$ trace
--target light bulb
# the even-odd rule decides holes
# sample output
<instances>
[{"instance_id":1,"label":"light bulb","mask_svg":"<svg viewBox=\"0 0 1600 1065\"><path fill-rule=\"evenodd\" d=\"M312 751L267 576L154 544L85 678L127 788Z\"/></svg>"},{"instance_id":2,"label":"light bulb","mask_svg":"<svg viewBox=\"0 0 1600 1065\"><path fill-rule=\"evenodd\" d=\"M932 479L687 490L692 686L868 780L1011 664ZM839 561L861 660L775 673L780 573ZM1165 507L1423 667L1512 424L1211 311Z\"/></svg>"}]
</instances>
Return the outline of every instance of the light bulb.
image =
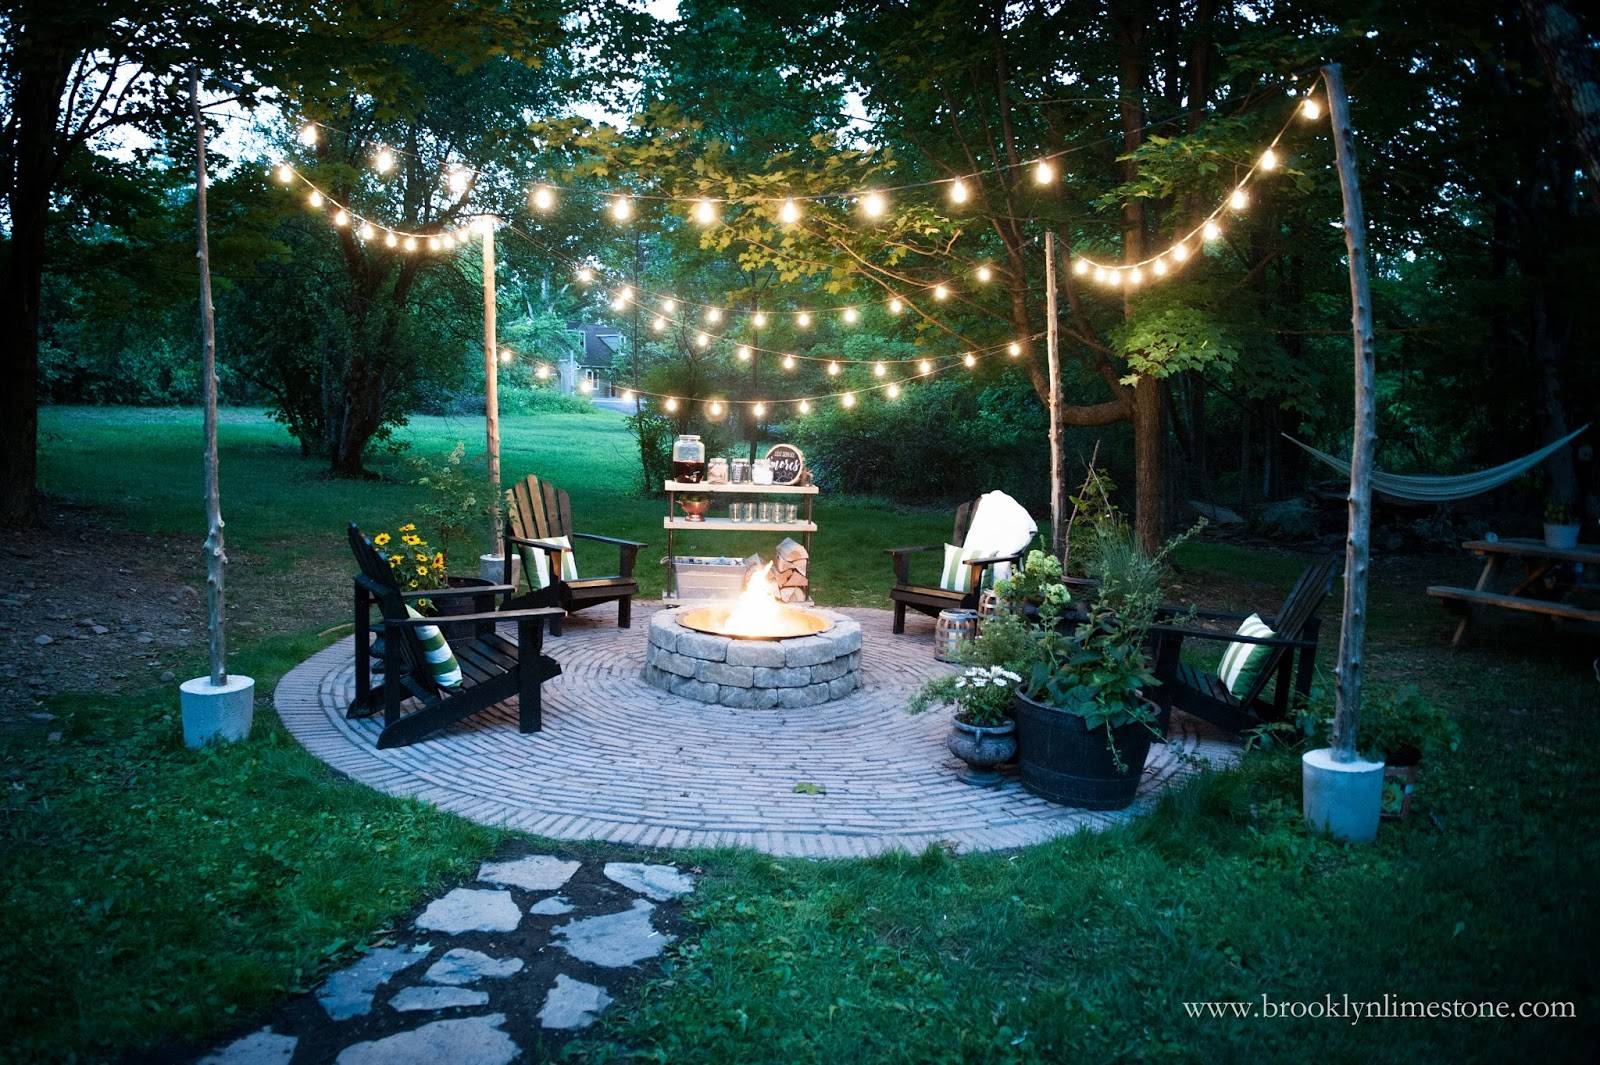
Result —
<instances>
[{"instance_id":1,"label":"light bulb","mask_svg":"<svg viewBox=\"0 0 1600 1065\"><path fill-rule=\"evenodd\" d=\"M1315 120L1319 118L1322 112L1320 104L1314 99L1308 97L1301 104L1300 110L1303 117L1309 120Z\"/></svg>"},{"instance_id":2,"label":"light bulb","mask_svg":"<svg viewBox=\"0 0 1600 1065\"><path fill-rule=\"evenodd\" d=\"M531 195L531 203L537 210L546 211L553 207L555 200L554 192L549 186L540 185L535 187Z\"/></svg>"},{"instance_id":3,"label":"light bulb","mask_svg":"<svg viewBox=\"0 0 1600 1065\"><path fill-rule=\"evenodd\" d=\"M1009 356L1014 358L1020 356L1022 349L1019 342L1014 341L1009 343L1007 349Z\"/></svg>"},{"instance_id":4,"label":"light bulb","mask_svg":"<svg viewBox=\"0 0 1600 1065\"><path fill-rule=\"evenodd\" d=\"M581 392L588 393L592 391L593 387L593 382L586 378L579 382L579 388Z\"/></svg>"},{"instance_id":5,"label":"light bulb","mask_svg":"<svg viewBox=\"0 0 1600 1065\"><path fill-rule=\"evenodd\" d=\"M1107 271L1102 267L1096 267L1094 273L1094 281L1101 283L1105 283L1107 279Z\"/></svg>"},{"instance_id":6,"label":"light bulb","mask_svg":"<svg viewBox=\"0 0 1600 1065\"><path fill-rule=\"evenodd\" d=\"M663 404L665 410L669 412L675 412L678 408L678 400L672 397L667 397Z\"/></svg>"},{"instance_id":7,"label":"light bulb","mask_svg":"<svg viewBox=\"0 0 1600 1065\"><path fill-rule=\"evenodd\" d=\"M299 139L302 144L309 147L315 145L319 139L319 135L317 127L315 123L308 123L303 126L299 132Z\"/></svg>"},{"instance_id":8,"label":"light bulb","mask_svg":"<svg viewBox=\"0 0 1600 1065\"><path fill-rule=\"evenodd\" d=\"M779 220L786 225L791 225L797 222L800 216L800 209L793 199L784 200L779 212Z\"/></svg>"},{"instance_id":9,"label":"light bulb","mask_svg":"<svg viewBox=\"0 0 1600 1065\"><path fill-rule=\"evenodd\" d=\"M454 249L459 241L453 233L446 233L442 236L441 241L446 249Z\"/></svg>"},{"instance_id":10,"label":"light bulb","mask_svg":"<svg viewBox=\"0 0 1600 1065\"><path fill-rule=\"evenodd\" d=\"M384 147L378 150L374 157L373 162L374 169L380 174L385 174L392 170L395 164L394 154L388 148Z\"/></svg>"},{"instance_id":11,"label":"light bulb","mask_svg":"<svg viewBox=\"0 0 1600 1065\"><path fill-rule=\"evenodd\" d=\"M930 360L924 358L918 362L918 368L920 373L925 375L932 372L932 365Z\"/></svg>"},{"instance_id":12,"label":"light bulb","mask_svg":"<svg viewBox=\"0 0 1600 1065\"><path fill-rule=\"evenodd\" d=\"M873 370L874 376L882 378L886 373L886 368L882 361L874 364Z\"/></svg>"},{"instance_id":13,"label":"light bulb","mask_svg":"<svg viewBox=\"0 0 1600 1065\"><path fill-rule=\"evenodd\" d=\"M576 277L579 282L585 284L592 283L595 277L594 271L591 267L585 266L580 266L576 272Z\"/></svg>"},{"instance_id":14,"label":"light bulb","mask_svg":"<svg viewBox=\"0 0 1600 1065\"><path fill-rule=\"evenodd\" d=\"M808 312L802 311L797 314L795 321L798 328L804 329L809 327L811 323L811 316Z\"/></svg>"},{"instance_id":15,"label":"light bulb","mask_svg":"<svg viewBox=\"0 0 1600 1065\"><path fill-rule=\"evenodd\" d=\"M672 298L668 297L661 300L661 307L664 312L668 314L674 313L677 308L677 302Z\"/></svg>"},{"instance_id":16,"label":"light bulb","mask_svg":"<svg viewBox=\"0 0 1600 1065\"><path fill-rule=\"evenodd\" d=\"M1083 258L1076 259L1073 269L1075 274L1081 276L1087 274L1090 268L1089 261Z\"/></svg>"},{"instance_id":17,"label":"light bulb","mask_svg":"<svg viewBox=\"0 0 1600 1065\"><path fill-rule=\"evenodd\" d=\"M340 209L333 215L333 223L339 227L343 227L347 225L349 220L349 216L345 210Z\"/></svg>"},{"instance_id":18,"label":"light bulb","mask_svg":"<svg viewBox=\"0 0 1600 1065\"><path fill-rule=\"evenodd\" d=\"M845 393L841 398L841 402L842 406L849 408L854 406L856 401L854 393Z\"/></svg>"},{"instance_id":19,"label":"light bulb","mask_svg":"<svg viewBox=\"0 0 1600 1065\"><path fill-rule=\"evenodd\" d=\"M992 277L992 269L987 265L982 265L977 269L976 274L977 280L981 282L986 283L990 281Z\"/></svg>"},{"instance_id":20,"label":"light bulb","mask_svg":"<svg viewBox=\"0 0 1600 1065\"><path fill-rule=\"evenodd\" d=\"M1126 281L1129 286L1135 286L1141 283L1143 279L1142 271L1139 268L1135 267L1126 272Z\"/></svg>"},{"instance_id":21,"label":"light bulb","mask_svg":"<svg viewBox=\"0 0 1600 1065\"><path fill-rule=\"evenodd\" d=\"M631 200L624 196L619 196L613 199L610 209L614 219L620 222L628 220L631 216L633 211Z\"/></svg>"},{"instance_id":22,"label":"light bulb","mask_svg":"<svg viewBox=\"0 0 1600 1065\"><path fill-rule=\"evenodd\" d=\"M936 300L942 301L948 298L949 294L948 288L942 284L934 286L933 295Z\"/></svg>"},{"instance_id":23,"label":"light bulb","mask_svg":"<svg viewBox=\"0 0 1600 1065\"><path fill-rule=\"evenodd\" d=\"M702 349L707 347L710 342L710 338L708 334L701 332L696 335L696 345Z\"/></svg>"},{"instance_id":24,"label":"light bulb","mask_svg":"<svg viewBox=\"0 0 1600 1065\"><path fill-rule=\"evenodd\" d=\"M1264 171L1271 171L1276 169L1279 161L1275 151L1271 148L1267 148L1262 154L1259 161L1260 168Z\"/></svg>"},{"instance_id":25,"label":"light bulb","mask_svg":"<svg viewBox=\"0 0 1600 1065\"><path fill-rule=\"evenodd\" d=\"M843 312L843 319L846 323L855 324L859 319L859 314L856 308L852 307L846 307Z\"/></svg>"},{"instance_id":26,"label":"light bulb","mask_svg":"<svg viewBox=\"0 0 1600 1065\"><path fill-rule=\"evenodd\" d=\"M617 296L618 300L624 303L632 302L634 298L633 290L628 286L624 286L619 292Z\"/></svg>"},{"instance_id":27,"label":"light bulb","mask_svg":"<svg viewBox=\"0 0 1600 1065\"><path fill-rule=\"evenodd\" d=\"M741 345L736 350L736 357L741 361L749 361L752 356L752 351L749 346Z\"/></svg>"},{"instance_id":28,"label":"light bulb","mask_svg":"<svg viewBox=\"0 0 1600 1065\"><path fill-rule=\"evenodd\" d=\"M706 309L705 314L705 318L707 322L712 323L720 322L722 315L720 308L714 306Z\"/></svg>"},{"instance_id":29,"label":"light bulb","mask_svg":"<svg viewBox=\"0 0 1600 1065\"><path fill-rule=\"evenodd\" d=\"M358 235L362 240L371 239L374 234L374 230L370 223L364 222L358 231Z\"/></svg>"},{"instance_id":30,"label":"light bulb","mask_svg":"<svg viewBox=\"0 0 1600 1065\"><path fill-rule=\"evenodd\" d=\"M412 236L408 236L404 242L404 249L409 252L415 251L417 247L417 243L416 238Z\"/></svg>"},{"instance_id":31,"label":"light bulb","mask_svg":"<svg viewBox=\"0 0 1600 1065\"><path fill-rule=\"evenodd\" d=\"M551 371L548 365L540 365L536 370L535 376L540 379L548 379Z\"/></svg>"},{"instance_id":32,"label":"light bulb","mask_svg":"<svg viewBox=\"0 0 1600 1065\"><path fill-rule=\"evenodd\" d=\"M883 216L887 209L887 200L880 192L870 192L861 198L860 204L863 214L869 218L878 218Z\"/></svg>"},{"instance_id":33,"label":"light bulb","mask_svg":"<svg viewBox=\"0 0 1600 1065\"><path fill-rule=\"evenodd\" d=\"M888 309L891 314L900 314L904 305L902 300L898 297L893 297L888 304Z\"/></svg>"},{"instance_id":34,"label":"light bulb","mask_svg":"<svg viewBox=\"0 0 1600 1065\"><path fill-rule=\"evenodd\" d=\"M651 322L651 329L657 333L664 331L667 323L665 319L657 315Z\"/></svg>"},{"instance_id":35,"label":"light bulb","mask_svg":"<svg viewBox=\"0 0 1600 1065\"><path fill-rule=\"evenodd\" d=\"M722 403L718 401L711 401L708 406L708 413L713 417L720 417L723 413L724 409Z\"/></svg>"},{"instance_id":36,"label":"light bulb","mask_svg":"<svg viewBox=\"0 0 1600 1065\"><path fill-rule=\"evenodd\" d=\"M457 167L448 174L447 183L450 192L456 195L460 195L466 191L469 181L469 176L466 170Z\"/></svg>"},{"instance_id":37,"label":"light bulb","mask_svg":"<svg viewBox=\"0 0 1600 1065\"><path fill-rule=\"evenodd\" d=\"M900 394L900 386L896 383L890 383L885 390L888 398L893 399L897 398Z\"/></svg>"},{"instance_id":38,"label":"light bulb","mask_svg":"<svg viewBox=\"0 0 1600 1065\"><path fill-rule=\"evenodd\" d=\"M766 407L764 403L758 402L752 406L752 413L755 418L760 418L766 415Z\"/></svg>"},{"instance_id":39,"label":"light bulb","mask_svg":"<svg viewBox=\"0 0 1600 1065\"><path fill-rule=\"evenodd\" d=\"M512 360L513 354L509 348L502 348L499 353L499 359L502 364L509 364Z\"/></svg>"},{"instance_id":40,"label":"light bulb","mask_svg":"<svg viewBox=\"0 0 1600 1065\"><path fill-rule=\"evenodd\" d=\"M787 370L791 370L795 368L796 362L795 357L791 354L786 354L782 361L783 368Z\"/></svg>"},{"instance_id":41,"label":"light bulb","mask_svg":"<svg viewBox=\"0 0 1600 1065\"><path fill-rule=\"evenodd\" d=\"M294 173L291 167L285 163L276 169L277 180L286 185L290 184L293 179Z\"/></svg>"},{"instance_id":42,"label":"light bulb","mask_svg":"<svg viewBox=\"0 0 1600 1065\"><path fill-rule=\"evenodd\" d=\"M1242 210L1248 205L1248 198L1243 188L1236 188L1230 196L1229 201L1230 207L1235 210Z\"/></svg>"},{"instance_id":43,"label":"light bulb","mask_svg":"<svg viewBox=\"0 0 1600 1065\"><path fill-rule=\"evenodd\" d=\"M695 218L699 223L708 225L714 223L717 219L717 207L710 199L701 199L695 204L694 213Z\"/></svg>"},{"instance_id":44,"label":"light bulb","mask_svg":"<svg viewBox=\"0 0 1600 1065\"><path fill-rule=\"evenodd\" d=\"M1157 276L1164 276L1168 271L1167 263L1162 259L1157 258L1152 265L1152 272Z\"/></svg>"},{"instance_id":45,"label":"light bulb","mask_svg":"<svg viewBox=\"0 0 1600 1065\"><path fill-rule=\"evenodd\" d=\"M1039 185L1047 185L1055 179L1055 171L1053 165L1047 160L1039 160L1034 169L1034 182Z\"/></svg>"},{"instance_id":46,"label":"light bulb","mask_svg":"<svg viewBox=\"0 0 1600 1065\"><path fill-rule=\"evenodd\" d=\"M827 372L829 376L837 376L840 372L840 365L836 362L830 362L827 367Z\"/></svg>"},{"instance_id":47,"label":"light bulb","mask_svg":"<svg viewBox=\"0 0 1600 1065\"><path fill-rule=\"evenodd\" d=\"M964 181L958 178L953 180L949 184L949 197L952 203L959 204L965 203L969 197L969 191Z\"/></svg>"},{"instance_id":48,"label":"light bulb","mask_svg":"<svg viewBox=\"0 0 1600 1065\"><path fill-rule=\"evenodd\" d=\"M320 191L313 189L309 195L308 199L309 203L312 208L320 208L324 202L324 198Z\"/></svg>"},{"instance_id":49,"label":"light bulb","mask_svg":"<svg viewBox=\"0 0 1600 1065\"><path fill-rule=\"evenodd\" d=\"M620 399L625 402L631 402L634 398L634 392L630 389L624 389L620 394Z\"/></svg>"},{"instance_id":50,"label":"light bulb","mask_svg":"<svg viewBox=\"0 0 1600 1065\"><path fill-rule=\"evenodd\" d=\"M1118 287L1122 284L1123 278L1122 271L1118 270L1112 270L1108 272L1108 282L1112 288Z\"/></svg>"},{"instance_id":51,"label":"light bulb","mask_svg":"<svg viewBox=\"0 0 1600 1065\"><path fill-rule=\"evenodd\" d=\"M429 237L427 243L428 250L433 251L438 251L440 248L440 240L436 237Z\"/></svg>"},{"instance_id":52,"label":"light bulb","mask_svg":"<svg viewBox=\"0 0 1600 1065\"><path fill-rule=\"evenodd\" d=\"M975 366L977 361L975 355L969 351L963 357L963 362L966 367L971 368Z\"/></svg>"},{"instance_id":53,"label":"light bulb","mask_svg":"<svg viewBox=\"0 0 1600 1065\"><path fill-rule=\"evenodd\" d=\"M809 413L811 408L809 402L809 401L803 399L798 402L797 407L799 413L804 414Z\"/></svg>"},{"instance_id":54,"label":"light bulb","mask_svg":"<svg viewBox=\"0 0 1600 1065\"><path fill-rule=\"evenodd\" d=\"M396 234L392 231L386 233L384 242L387 247L394 248L398 243L398 239Z\"/></svg>"},{"instance_id":55,"label":"light bulb","mask_svg":"<svg viewBox=\"0 0 1600 1065\"><path fill-rule=\"evenodd\" d=\"M1213 241L1217 239L1221 236L1221 227L1213 220L1208 220L1204 225L1202 229L1202 236L1207 241Z\"/></svg>"},{"instance_id":56,"label":"light bulb","mask_svg":"<svg viewBox=\"0 0 1600 1065\"><path fill-rule=\"evenodd\" d=\"M1170 254L1172 259L1176 262L1182 262L1186 260L1189 254L1188 246L1184 243L1178 242L1171 250Z\"/></svg>"},{"instance_id":57,"label":"light bulb","mask_svg":"<svg viewBox=\"0 0 1600 1065\"><path fill-rule=\"evenodd\" d=\"M767 318L764 312L757 312L753 315L751 320L754 327L758 329L766 327L767 322Z\"/></svg>"},{"instance_id":58,"label":"light bulb","mask_svg":"<svg viewBox=\"0 0 1600 1065\"><path fill-rule=\"evenodd\" d=\"M620 311L624 309L626 305L626 301L620 296L618 296L613 298L610 304L613 310Z\"/></svg>"}]
</instances>

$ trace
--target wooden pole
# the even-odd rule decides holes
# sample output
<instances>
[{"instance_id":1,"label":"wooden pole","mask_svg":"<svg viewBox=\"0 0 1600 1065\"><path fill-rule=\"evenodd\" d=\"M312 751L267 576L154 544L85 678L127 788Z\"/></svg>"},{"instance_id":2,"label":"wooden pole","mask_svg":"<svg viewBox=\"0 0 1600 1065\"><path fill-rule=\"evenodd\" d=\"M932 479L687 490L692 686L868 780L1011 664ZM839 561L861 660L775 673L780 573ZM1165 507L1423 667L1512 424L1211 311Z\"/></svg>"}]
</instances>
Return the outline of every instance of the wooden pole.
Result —
<instances>
[{"instance_id":1,"label":"wooden pole","mask_svg":"<svg viewBox=\"0 0 1600 1065\"><path fill-rule=\"evenodd\" d=\"M1055 233L1047 229L1044 235L1047 321L1046 337L1047 370L1049 378L1049 416L1051 543L1052 551L1065 562L1065 546L1062 440L1062 409L1059 361Z\"/></svg>"},{"instance_id":2,"label":"wooden pole","mask_svg":"<svg viewBox=\"0 0 1600 1065\"><path fill-rule=\"evenodd\" d=\"M225 556L224 523L220 513L216 354L215 320L209 264L205 130L199 99L200 83L198 67L190 67L191 106L196 129L197 225L197 251L202 339L202 355L205 503L208 532L203 545L207 574L208 647L211 685L221 686L227 683L225 625Z\"/></svg>"},{"instance_id":3,"label":"wooden pole","mask_svg":"<svg viewBox=\"0 0 1600 1065\"><path fill-rule=\"evenodd\" d=\"M1322 67L1343 201L1344 227L1351 284L1355 412L1348 505L1348 529L1342 625L1336 676L1336 704L1332 740L1333 758L1341 762L1354 761L1360 702L1368 578L1372 467L1377 438L1375 408L1375 350L1367 270L1365 227L1347 99L1339 64L1330 64Z\"/></svg>"},{"instance_id":4,"label":"wooden pole","mask_svg":"<svg viewBox=\"0 0 1600 1065\"><path fill-rule=\"evenodd\" d=\"M501 494L500 439L497 387L496 293L494 235L494 220L487 215L480 219L483 247L484 337L486 423L487 468L490 489L489 512L491 525L487 554L498 554L502 535L500 503Z\"/></svg>"}]
</instances>

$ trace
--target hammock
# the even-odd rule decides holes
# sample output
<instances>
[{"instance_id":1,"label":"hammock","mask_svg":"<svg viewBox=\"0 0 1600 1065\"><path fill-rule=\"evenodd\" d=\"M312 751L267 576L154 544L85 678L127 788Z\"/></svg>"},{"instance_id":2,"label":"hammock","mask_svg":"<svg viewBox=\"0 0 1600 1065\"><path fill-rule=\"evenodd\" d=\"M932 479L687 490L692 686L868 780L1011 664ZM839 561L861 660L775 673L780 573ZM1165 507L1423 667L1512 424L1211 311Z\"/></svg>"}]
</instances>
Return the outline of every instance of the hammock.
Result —
<instances>
[{"instance_id":1,"label":"hammock","mask_svg":"<svg viewBox=\"0 0 1600 1065\"><path fill-rule=\"evenodd\" d=\"M1534 467L1589 428L1587 424L1563 438L1519 459L1488 469L1463 475L1397 475L1374 470L1372 474L1372 486L1374 490L1399 499L1427 503L1440 503L1467 498L1490 490L1506 483ZM1350 462L1314 448L1286 434L1281 435L1315 458L1347 476L1350 471Z\"/></svg>"}]
</instances>

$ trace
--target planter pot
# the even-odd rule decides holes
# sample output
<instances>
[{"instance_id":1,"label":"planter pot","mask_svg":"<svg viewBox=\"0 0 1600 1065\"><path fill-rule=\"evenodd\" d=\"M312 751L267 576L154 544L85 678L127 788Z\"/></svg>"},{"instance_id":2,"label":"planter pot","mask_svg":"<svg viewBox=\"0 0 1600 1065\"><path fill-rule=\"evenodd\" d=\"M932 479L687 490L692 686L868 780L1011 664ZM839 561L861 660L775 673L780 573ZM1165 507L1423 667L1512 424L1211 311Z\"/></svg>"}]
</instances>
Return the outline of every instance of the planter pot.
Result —
<instances>
[{"instance_id":1,"label":"planter pot","mask_svg":"<svg viewBox=\"0 0 1600 1065\"><path fill-rule=\"evenodd\" d=\"M1577 546L1581 526L1577 523L1563 524L1553 524L1546 522L1544 526L1544 538L1547 546L1556 549L1571 549Z\"/></svg>"},{"instance_id":2,"label":"planter pot","mask_svg":"<svg viewBox=\"0 0 1600 1065\"><path fill-rule=\"evenodd\" d=\"M1153 737L1147 726L1135 722L1111 730L1122 765L1120 770L1107 742L1105 729L1089 730L1082 718L1038 703L1018 693L1015 705L1019 762L1022 783L1028 791L1055 802L1086 809L1120 809L1133 802Z\"/></svg>"},{"instance_id":3,"label":"planter pot","mask_svg":"<svg viewBox=\"0 0 1600 1065\"><path fill-rule=\"evenodd\" d=\"M1016 724L1009 721L999 726L987 727L970 725L959 721L952 721L952 730L947 739L947 748L965 763L966 767L958 772L958 779L975 786L992 787L1000 783L1002 779L996 768L1007 761L1017 752Z\"/></svg>"},{"instance_id":4,"label":"planter pot","mask_svg":"<svg viewBox=\"0 0 1600 1065\"><path fill-rule=\"evenodd\" d=\"M1403 820L1407 818L1420 767L1421 753L1416 747L1408 746L1386 754L1380 817L1387 820Z\"/></svg>"},{"instance_id":5,"label":"planter pot","mask_svg":"<svg viewBox=\"0 0 1600 1065\"><path fill-rule=\"evenodd\" d=\"M466 615L495 610L493 593L486 593L482 596L455 596L434 600L432 616L439 619L438 626L447 641L467 641L477 634L478 625L474 623L453 623L448 620L451 615ZM454 588L488 587L498 582L475 577L462 577L452 576L447 578L447 587Z\"/></svg>"}]
</instances>

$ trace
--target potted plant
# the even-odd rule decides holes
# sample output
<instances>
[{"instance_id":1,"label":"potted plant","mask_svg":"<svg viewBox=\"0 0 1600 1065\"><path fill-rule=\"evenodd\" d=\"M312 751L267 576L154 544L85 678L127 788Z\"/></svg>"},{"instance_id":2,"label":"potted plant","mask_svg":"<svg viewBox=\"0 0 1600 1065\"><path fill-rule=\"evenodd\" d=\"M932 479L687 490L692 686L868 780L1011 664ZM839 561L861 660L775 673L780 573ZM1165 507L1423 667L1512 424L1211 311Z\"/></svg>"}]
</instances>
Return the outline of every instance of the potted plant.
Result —
<instances>
[{"instance_id":1,"label":"potted plant","mask_svg":"<svg viewBox=\"0 0 1600 1065\"><path fill-rule=\"evenodd\" d=\"M999 665L975 666L966 667L962 674L939 677L925 684L913 699L909 709L919 712L936 703L956 707L946 747L967 765L958 774L959 779L974 786L993 787L1002 780L998 767L1011 759L1016 753L1015 725L1008 716L1020 675Z\"/></svg>"},{"instance_id":2,"label":"potted plant","mask_svg":"<svg viewBox=\"0 0 1600 1065\"><path fill-rule=\"evenodd\" d=\"M405 522L392 532L382 531L373 536L373 544L388 562L400 587L405 591L416 592L448 587L490 586L491 582L475 577L450 577L445 552L434 549L418 531L415 522ZM454 596L437 600L422 598L410 602L422 614L443 619L453 614L470 614L493 609L492 596ZM441 620L439 627L447 640L471 639L477 626ZM481 598L489 598L491 602L481 603Z\"/></svg>"},{"instance_id":3,"label":"potted plant","mask_svg":"<svg viewBox=\"0 0 1600 1065\"><path fill-rule=\"evenodd\" d=\"M1553 500L1547 503L1544 516L1544 538L1547 546L1557 549L1571 549L1577 547L1580 527L1571 503Z\"/></svg>"},{"instance_id":4,"label":"potted plant","mask_svg":"<svg viewBox=\"0 0 1600 1065\"><path fill-rule=\"evenodd\" d=\"M1368 695L1363 701L1358 744L1365 757L1384 762L1384 780L1380 811L1384 819L1406 819L1424 765L1437 761L1460 746L1461 732L1454 718L1442 707L1426 699L1416 687L1408 686L1394 692ZM1332 707L1326 698L1316 705L1304 727L1309 734L1331 729Z\"/></svg>"}]
</instances>

